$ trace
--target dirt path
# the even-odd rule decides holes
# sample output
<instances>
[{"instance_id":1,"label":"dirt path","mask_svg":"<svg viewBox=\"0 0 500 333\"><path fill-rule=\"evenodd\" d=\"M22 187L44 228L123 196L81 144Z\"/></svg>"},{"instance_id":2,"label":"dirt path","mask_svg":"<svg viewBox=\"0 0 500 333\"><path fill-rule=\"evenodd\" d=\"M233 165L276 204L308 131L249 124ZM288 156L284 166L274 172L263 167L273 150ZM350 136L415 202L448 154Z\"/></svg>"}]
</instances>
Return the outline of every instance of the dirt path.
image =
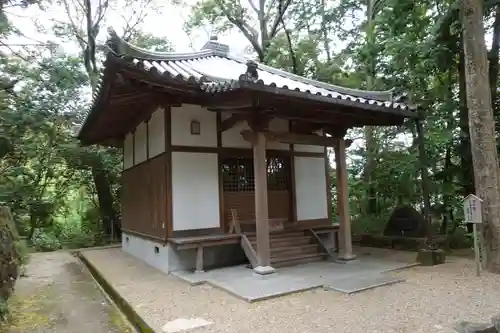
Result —
<instances>
[{"instance_id":1,"label":"dirt path","mask_svg":"<svg viewBox=\"0 0 500 333\"><path fill-rule=\"evenodd\" d=\"M11 300L12 326L7 329L8 333L90 333L133 333L132 329L128 326L114 305L110 304L100 290L85 267L73 256L69 252L33 253L26 268L26 276L17 281L15 294Z\"/></svg>"}]
</instances>

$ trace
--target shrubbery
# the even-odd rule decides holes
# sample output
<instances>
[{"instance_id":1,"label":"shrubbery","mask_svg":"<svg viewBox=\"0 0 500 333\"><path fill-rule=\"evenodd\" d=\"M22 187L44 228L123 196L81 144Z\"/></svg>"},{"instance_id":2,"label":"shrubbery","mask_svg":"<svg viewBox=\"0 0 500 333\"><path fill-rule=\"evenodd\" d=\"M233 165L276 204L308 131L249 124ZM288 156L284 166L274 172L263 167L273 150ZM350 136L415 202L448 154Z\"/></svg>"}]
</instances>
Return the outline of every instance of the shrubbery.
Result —
<instances>
[{"instance_id":1,"label":"shrubbery","mask_svg":"<svg viewBox=\"0 0 500 333\"><path fill-rule=\"evenodd\" d=\"M108 244L110 241L109 237L104 236L100 226L98 215L92 208L83 213L81 217L76 217L72 219L55 219L55 222L49 227L36 229L31 240L32 247L37 251L45 252L63 249L73 249L97 246Z\"/></svg>"},{"instance_id":2,"label":"shrubbery","mask_svg":"<svg viewBox=\"0 0 500 333\"><path fill-rule=\"evenodd\" d=\"M7 313L7 299L11 296L15 282L19 274L19 269L22 263L24 257L23 254L22 244L14 224L9 208L5 207L0 207L0 320L4 320Z\"/></svg>"}]
</instances>

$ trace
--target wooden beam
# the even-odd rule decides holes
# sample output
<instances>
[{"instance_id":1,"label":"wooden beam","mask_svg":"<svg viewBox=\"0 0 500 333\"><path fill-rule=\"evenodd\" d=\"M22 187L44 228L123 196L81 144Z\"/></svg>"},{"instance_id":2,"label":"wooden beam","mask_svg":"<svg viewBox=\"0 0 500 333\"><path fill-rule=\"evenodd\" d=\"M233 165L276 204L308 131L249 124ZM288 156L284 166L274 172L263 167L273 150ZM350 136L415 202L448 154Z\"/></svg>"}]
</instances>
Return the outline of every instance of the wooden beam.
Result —
<instances>
[{"instance_id":1,"label":"wooden beam","mask_svg":"<svg viewBox=\"0 0 500 333\"><path fill-rule=\"evenodd\" d=\"M290 128L290 132L294 132L304 134L311 134L320 130L327 126L331 125L330 124L326 124L323 122L318 122L320 123L302 121L298 120L300 121L293 121L291 122L292 124Z\"/></svg>"},{"instance_id":2,"label":"wooden beam","mask_svg":"<svg viewBox=\"0 0 500 333\"><path fill-rule=\"evenodd\" d=\"M267 131L262 133L268 141L276 141L282 143L291 144L313 145L318 146L335 146L338 140L338 138L309 134L305 134L282 132ZM245 140L253 143L256 139L257 133L249 130L245 130L240 133Z\"/></svg>"},{"instance_id":3,"label":"wooden beam","mask_svg":"<svg viewBox=\"0 0 500 333\"><path fill-rule=\"evenodd\" d=\"M208 109L220 110L229 111L237 110L248 111L253 110L254 108L252 103L246 100L235 100L235 101L220 99L220 101L211 100L206 102L202 102L202 106L207 108Z\"/></svg>"},{"instance_id":4,"label":"wooden beam","mask_svg":"<svg viewBox=\"0 0 500 333\"><path fill-rule=\"evenodd\" d=\"M246 120L248 115L242 114L231 115L230 117L223 120L221 122L220 128L221 132L228 130L233 127L237 124Z\"/></svg>"}]
</instances>

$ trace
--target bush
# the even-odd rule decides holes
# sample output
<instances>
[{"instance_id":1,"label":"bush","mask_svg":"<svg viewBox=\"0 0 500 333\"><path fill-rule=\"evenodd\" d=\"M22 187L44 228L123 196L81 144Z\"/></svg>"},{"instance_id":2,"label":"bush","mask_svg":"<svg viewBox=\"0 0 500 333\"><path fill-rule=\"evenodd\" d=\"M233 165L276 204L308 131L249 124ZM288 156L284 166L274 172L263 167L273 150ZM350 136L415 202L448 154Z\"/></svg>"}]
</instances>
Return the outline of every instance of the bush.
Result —
<instances>
[{"instance_id":1,"label":"bush","mask_svg":"<svg viewBox=\"0 0 500 333\"><path fill-rule=\"evenodd\" d=\"M22 260L19 244L19 236L15 227L9 207L0 207L0 320L3 320L7 314L7 300L12 293L16 279L18 278L19 270Z\"/></svg>"},{"instance_id":2,"label":"bush","mask_svg":"<svg viewBox=\"0 0 500 333\"><path fill-rule=\"evenodd\" d=\"M472 248L473 246L473 236L470 234L468 234L464 227L460 226L455 229L456 230L452 233L454 234L449 235L449 240L448 247L451 249L459 249Z\"/></svg>"},{"instance_id":3,"label":"bush","mask_svg":"<svg viewBox=\"0 0 500 333\"><path fill-rule=\"evenodd\" d=\"M372 215L367 215L361 216L357 218L352 220L352 230L353 234L357 235L368 234L382 234L385 227L389 218L389 214L381 214L380 216Z\"/></svg>"},{"instance_id":4,"label":"bush","mask_svg":"<svg viewBox=\"0 0 500 333\"><path fill-rule=\"evenodd\" d=\"M32 245L36 251L47 252L56 250L61 249L61 244L55 234L50 232L46 232L41 229L36 229L33 235L32 240Z\"/></svg>"}]
</instances>

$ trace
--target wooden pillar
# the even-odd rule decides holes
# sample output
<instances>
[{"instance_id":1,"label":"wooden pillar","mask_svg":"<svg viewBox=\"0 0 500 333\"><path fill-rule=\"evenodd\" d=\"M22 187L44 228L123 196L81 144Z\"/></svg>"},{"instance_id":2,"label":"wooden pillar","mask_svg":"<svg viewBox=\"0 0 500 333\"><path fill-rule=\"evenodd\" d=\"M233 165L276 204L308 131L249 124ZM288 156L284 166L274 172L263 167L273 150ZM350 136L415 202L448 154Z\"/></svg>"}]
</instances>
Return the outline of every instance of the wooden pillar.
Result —
<instances>
[{"instance_id":1,"label":"wooden pillar","mask_svg":"<svg viewBox=\"0 0 500 333\"><path fill-rule=\"evenodd\" d=\"M266 151L266 139L264 133L260 132L255 132L253 143L254 175L255 189L255 205L256 227L256 244L257 260L258 266L253 270L260 274L268 274L274 271L270 265L270 253L269 230L268 205L267 178Z\"/></svg>"},{"instance_id":2,"label":"wooden pillar","mask_svg":"<svg viewBox=\"0 0 500 333\"><path fill-rule=\"evenodd\" d=\"M340 226L339 229L339 259L344 260L351 260L355 258L352 248L352 244L351 225L349 209L348 180L348 176L346 162L346 140L342 139L338 139L334 147L335 151L336 170L337 182L337 208Z\"/></svg>"}]
</instances>

